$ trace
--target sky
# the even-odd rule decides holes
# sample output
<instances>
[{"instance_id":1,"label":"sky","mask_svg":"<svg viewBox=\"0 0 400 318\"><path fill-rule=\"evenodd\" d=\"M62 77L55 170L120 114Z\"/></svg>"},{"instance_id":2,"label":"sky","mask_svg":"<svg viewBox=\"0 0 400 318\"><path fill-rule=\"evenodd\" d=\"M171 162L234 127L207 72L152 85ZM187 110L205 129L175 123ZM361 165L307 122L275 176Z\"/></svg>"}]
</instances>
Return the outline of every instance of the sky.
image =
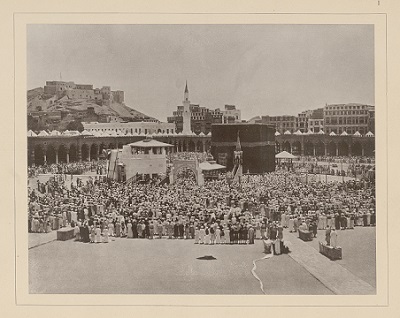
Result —
<instances>
[{"instance_id":1,"label":"sky","mask_svg":"<svg viewBox=\"0 0 400 318\"><path fill-rule=\"evenodd\" d=\"M28 89L45 86L45 81L58 80L71 81L80 84L92 84L96 87L111 86L112 90L125 90L125 105L165 122L178 105L182 105L185 83L187 79L191 103L210 108L224 108L224 104L234 104L242 111L242 119L247 120L255 116L270 115L296 115L302 111L322 107L327 103L362 103L374 105L374 25L277 25L271 24L249 25L38 25L27 26L27 81Z\"/></svg>"}]
</instances>

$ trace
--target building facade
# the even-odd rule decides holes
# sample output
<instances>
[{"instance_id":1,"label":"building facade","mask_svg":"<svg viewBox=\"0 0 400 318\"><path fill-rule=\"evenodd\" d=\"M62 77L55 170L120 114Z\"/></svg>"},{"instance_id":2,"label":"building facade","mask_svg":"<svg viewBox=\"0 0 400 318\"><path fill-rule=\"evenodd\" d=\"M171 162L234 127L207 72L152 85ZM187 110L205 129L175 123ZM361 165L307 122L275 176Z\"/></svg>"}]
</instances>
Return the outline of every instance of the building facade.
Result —
<instances>
[{"instance_id":1,"label":"building facade","mask_svg":"<svg viewBox=\"0 0 400 318\"><path fill-rule=\"evenodd\" d=\"M224 111L217 108L213 110L199 105L200 104L191 104L189 98L189 91L186 83L183 106L177 106L177 110L173 112L173 116L167 118L168 123L172 123L175 124L175 129L177 133L190 134L190 133L201 134L199 133L207 134L211 133L211 124L232 123L241 122L241 113L239 109L237 109L235 105L225 105Z\"/></svg>"},{"instance_id":2,"label":"building facade","mask_svg":"<svg viewBox=\"0 0 400 318\"><path fill-rule=\"evenodd\" d=\"M241 112L238 108L237 110L235 105L225 105L224 110L221 111L223 118L222 122L225 123L240 123L241 121Z\"/></svg>"},{"instance_id":3,"label":"building facade","mask_svg":"<svg viewBox=\"0 0 400 318\"><path fill-rule=\"evenodd\" d=\"M328 134L332 132L339 135L345 132L348 134L353 134L358 131L360 134L365 135L369 131L374 132L374 106L361 104L351 103L353 104L336 104L326 105L324 108L324 132Z\"/></svg>"},{"instance_id":4,"label":"building facade","mask_svg":"<svg viewBox=\"0 0 400 318\"><path fill-rule=\"evenodd\" d=\"M94 100L103 101L106 103L112 102L116 102L121 104L124 103L124 92L120 90L112 91L110 86L104 86L100 89L101 88L93 88L93 84L76 84L71 81L67 82L61 81L46 81L46 85L44 87L44 94L50 96L54 95L58 98L65 96L71 99L90 99Z\"/></svg>"},{"instance_id":5,"label":"building facade","mask_svg":"<svg viewBox=\"0 0 400 318\"><path fill-rule=\"evenodd\" d=\"M277 131L282 134L287 131L294 133L297 129L297 117L295 116L286 115L280 116L272 116L266 115L268 116L263 116L261 117L261 121L257 120L254 121L257 123L261 123L275 126L276 131Z\"/></svg>"},{"instance_id":6,"label":"building facade","mask_svg":"<svg viewBox=\"0 0 400 318\"><path fill-rule=\"evenodd\" d=\"M85 130L90 133L108 133L106 134L114 133L138 135L163 134L175 134L175 125L171 123L153 122L109 122L105 123L93 122L83 122L82 124Z\"/></svg>"},{"instance_id":7,"label":"building facade","mask_svg":"<svg viewBox=\"0 0 400 318\"><path fill-rule=\"evenodd\" d=\"M270 124L275 126L277 132L284 134L287 130L292 134L298 130L303 133L311 132L316 133L322 131L327 134L334 133L339 135L345 132L351 135L358 131L362 136L370 132L375 133L375 107L370 105L357 104L353 103L351 104L339 104L327 105L323 108L319 108L314 110L307 110L295 116L283 115L285 116L265 116L252 118L249 122Z\"/></svg>"},{"instance_id":8,"label":"building facade","mask_svg":"<svg viewBox=\"0 0 400 318\"><path fill-rule=\"evenodd\" d=\"M307 110L298 114L296 121L296 131L298 130L302 132L303 133L308 131L309 127L309 119L310 119L313 112L312 110Z\"/></svg>"}]
</instances>

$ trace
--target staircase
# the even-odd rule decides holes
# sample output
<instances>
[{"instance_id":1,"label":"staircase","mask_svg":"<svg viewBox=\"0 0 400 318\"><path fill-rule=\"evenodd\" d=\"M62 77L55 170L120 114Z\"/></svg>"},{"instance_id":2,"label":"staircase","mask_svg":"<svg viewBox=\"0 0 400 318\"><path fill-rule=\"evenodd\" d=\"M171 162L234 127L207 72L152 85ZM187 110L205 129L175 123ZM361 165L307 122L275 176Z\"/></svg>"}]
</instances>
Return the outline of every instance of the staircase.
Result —
<instances>
[{"instance_id":1,"label":"staircase","mask_svg":"<svg viewBox=\"0 0 400 318\"><path fill-rule=\"evenodd\" d=\"M161 186L165 184L169 184L169 177L168 175L166 176L157 183L158 186Z\"/></svg>"},{"instance_id":2,"label":"staircase","mask_svg":"<svg viewBox=\"0 0 400 318\"><path fill-rule=\"evenodd\" d=\"M138 181L139 177L139 175L134 175L134 176L125 181L124 184L136 183Z\"/></svg>"}]
</instances>

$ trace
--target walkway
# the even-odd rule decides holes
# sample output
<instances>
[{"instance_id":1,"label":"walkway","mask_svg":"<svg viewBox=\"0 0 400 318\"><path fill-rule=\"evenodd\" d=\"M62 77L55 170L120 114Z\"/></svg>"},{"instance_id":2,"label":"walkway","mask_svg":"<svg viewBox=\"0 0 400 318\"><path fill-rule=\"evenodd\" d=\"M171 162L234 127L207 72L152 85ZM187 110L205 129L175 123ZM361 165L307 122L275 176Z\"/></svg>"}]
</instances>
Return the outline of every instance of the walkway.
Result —
<instances>
[{"instance_id":1,"label":"walkway","mask_svg":"<svg viewBox=\"0 0 400 318\"><path fill-rule=\"evenodd\" d=\"M301 240L295 234L285 231L285 239L291 243L289 256L302 266L330 290L336 294L343 295L371 295L376 294L376 289L353 274L342 266L319 253L318 251Z\"/></svg>"},{"instance_id":2,"label":"walkway","mask_svg":"<svg viewBox=\"0 0 400 318\"><path fill-rule=\"evenodd\" d=\"M57 238L57 231L54 230L48 233L29 233L28 236L28 249L29 249L48 243L56 240Z\"/></svg>"}]
</instances>

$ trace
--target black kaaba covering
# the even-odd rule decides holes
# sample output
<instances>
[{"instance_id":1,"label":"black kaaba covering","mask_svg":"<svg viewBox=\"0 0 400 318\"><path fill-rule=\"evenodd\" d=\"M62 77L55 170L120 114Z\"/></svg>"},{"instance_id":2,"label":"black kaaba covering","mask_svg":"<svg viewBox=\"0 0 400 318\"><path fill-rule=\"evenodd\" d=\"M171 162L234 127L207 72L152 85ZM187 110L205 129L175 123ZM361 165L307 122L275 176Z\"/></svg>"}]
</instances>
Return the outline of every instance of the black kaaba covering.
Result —
<instances>
[{"instance_id":1,"label":"black kaaba covering","mask_svg":"<svg viewBox=\"0 0 400 318\"><path fill-rule=\"evenodd\" d=\"M211 131L211 152L217 162L227 167L227 171L233 170L233 156L236 148L238 132L240 140L241 148L243 152L243 173L260 173L271 172L275 170L275 128L273 125L261 124L235 123L237 124L213 124Z\"/></svg>"}]
</instances>

